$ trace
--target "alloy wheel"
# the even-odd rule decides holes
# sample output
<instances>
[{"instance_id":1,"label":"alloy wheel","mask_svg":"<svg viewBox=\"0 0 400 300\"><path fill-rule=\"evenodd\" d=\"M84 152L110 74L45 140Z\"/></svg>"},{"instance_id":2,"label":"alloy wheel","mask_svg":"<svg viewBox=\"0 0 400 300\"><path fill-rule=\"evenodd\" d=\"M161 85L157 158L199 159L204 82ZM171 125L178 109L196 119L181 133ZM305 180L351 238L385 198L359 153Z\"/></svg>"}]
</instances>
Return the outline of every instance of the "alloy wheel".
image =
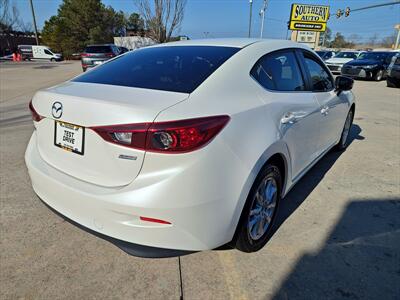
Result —
<instances>
[{"instance_id":1,"label":"alloy wheel","mask_svg":"<svg viewBox=\"0 0 400 300\"><path fill-rule=\"evenodd\" d=\"M278 186L275 178L268 177L261 181L253 200L249 215L247 227L250 238L255 241L259 240L267 231L272 222L272 218L274 214L277 202L278 196Z\"/></svg>"}]
</instances>

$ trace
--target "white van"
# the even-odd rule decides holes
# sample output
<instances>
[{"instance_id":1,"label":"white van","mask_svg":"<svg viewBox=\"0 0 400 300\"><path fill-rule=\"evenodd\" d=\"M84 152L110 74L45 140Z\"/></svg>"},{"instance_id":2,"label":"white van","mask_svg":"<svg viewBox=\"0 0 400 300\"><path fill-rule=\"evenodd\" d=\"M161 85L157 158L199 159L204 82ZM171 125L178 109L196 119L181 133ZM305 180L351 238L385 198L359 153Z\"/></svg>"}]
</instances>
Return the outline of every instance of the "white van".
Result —
<instances>
[{"instance_id":1,"label":"white van","mask_svg":"<svg viewBox=\"0 0 400 300\"><path fill-rule=\"evenodd\" d=\"M31 59L44 59L52 61L61 61L62 59L62 55L57 53L53 53L51 49L50 48L46 46L26 45L20 45L19 44L18 49L21 53L24 60L26 59L30 60Z\"/></svg>"}]
</instances>

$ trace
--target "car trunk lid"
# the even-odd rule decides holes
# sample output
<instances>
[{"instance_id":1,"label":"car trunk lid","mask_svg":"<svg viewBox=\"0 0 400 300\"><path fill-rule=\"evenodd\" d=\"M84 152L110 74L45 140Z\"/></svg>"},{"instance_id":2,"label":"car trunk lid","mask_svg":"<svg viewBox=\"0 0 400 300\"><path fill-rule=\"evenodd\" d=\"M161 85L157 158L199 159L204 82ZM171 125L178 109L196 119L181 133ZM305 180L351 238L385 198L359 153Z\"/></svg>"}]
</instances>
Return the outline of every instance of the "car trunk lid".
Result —
<instances>
[{"instance_id":1,"label":"car trunk lid","mask_svg":"<svg viewBox=\"0 0 400 300\"><path fill-rule=\"evenodd\" d=\"M144 157L144 151L138 150L107 142L90 127L153 122L159 112L187 98L189 94L154 90L98 84L74 82L68 82L63 84L37 93L32 100L33 105L36 111L45 118L36 124L38 140L38 150L44 160L50 165L72 176L97 185L112 187L126 185L133 181L140 171ZM62 140L72 138L76 138L76 151L64 147ZM68 130L75 130L75 135L67 134Z\"/></svg>"}]
</instances>

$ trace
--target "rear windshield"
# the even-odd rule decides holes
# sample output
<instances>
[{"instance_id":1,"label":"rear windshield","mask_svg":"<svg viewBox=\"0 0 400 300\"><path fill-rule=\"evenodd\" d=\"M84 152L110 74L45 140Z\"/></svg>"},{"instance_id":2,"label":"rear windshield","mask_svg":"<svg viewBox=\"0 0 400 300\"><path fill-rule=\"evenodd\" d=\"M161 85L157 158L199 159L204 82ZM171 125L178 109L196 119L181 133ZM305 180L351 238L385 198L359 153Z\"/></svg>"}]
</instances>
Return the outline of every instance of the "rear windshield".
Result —
<instances>
[{"instance_id":1,"label":"rear windshield","mask_svg":"<svg viewBox=\"0 0 400 300\"><path fill-rule=\"evenodd\" d=\"M209 76L229 58L239 50L239 48L227 47L205 46L164 46L162 47L154 47L139 49L118 57L74 79L75 82L81 82L105 84L123 86L188 93L193 91Z\"/></svg>"},{"instance_id":2,"label":"rear windshield","mask_svg":"<svg viewBox=\"0 0 400 300\"><path fill-rule=\"evenodd\" d=\"M90 46L86 47L84 52L87 53L107 53L112 52L111 47L109 46Z\"/></svg>"}]
</instances>

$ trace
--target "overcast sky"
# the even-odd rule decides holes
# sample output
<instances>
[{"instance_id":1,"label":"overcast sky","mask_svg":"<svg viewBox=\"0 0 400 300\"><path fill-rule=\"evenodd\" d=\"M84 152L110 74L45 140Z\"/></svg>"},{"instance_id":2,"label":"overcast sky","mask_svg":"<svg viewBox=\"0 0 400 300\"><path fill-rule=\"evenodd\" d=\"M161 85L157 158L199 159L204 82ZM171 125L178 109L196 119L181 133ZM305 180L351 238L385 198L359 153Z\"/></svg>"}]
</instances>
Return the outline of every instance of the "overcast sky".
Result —
<instances>
[{"instance_id":1,"label":"overcast sky","mask_svg":"<svg viewBox=\"0 0 400 300\"><path fill-rule=\"evenodd\" d=\"M270 0L266 14L264 37L271 38L285 38L287 33L287 22L289 18L291 3L298 3L330 5L331 17L327 25L335 32L340 32L347 36L358 33L365 42L376 33L381 37L390 35L394 33L394 25L400 23L400 5L394 5L351 13L350 17L337 19L335 15L338 8L344 9L348 4L353 9L375 4L393 2L393 0L360 0L344 1L340 0L330 1L324 1L300 0L296 1L278 0ZM180 33L191 38L214 37L247 37L249 14L249 0L188 0L185 12L185 18ZM57 13L57 9L62 0L33 0L38 25L41 29L45 21ZM116 10L121 10L128 13L136 12L134 0L103 0L103 4L112 6ZM260 21L259 12L264 0L253 0L253 16L252 35L257 38L260 34ZM28 0L14 0L25 22L31 22L32 18Z\"/></svg>"}]
</instances>

